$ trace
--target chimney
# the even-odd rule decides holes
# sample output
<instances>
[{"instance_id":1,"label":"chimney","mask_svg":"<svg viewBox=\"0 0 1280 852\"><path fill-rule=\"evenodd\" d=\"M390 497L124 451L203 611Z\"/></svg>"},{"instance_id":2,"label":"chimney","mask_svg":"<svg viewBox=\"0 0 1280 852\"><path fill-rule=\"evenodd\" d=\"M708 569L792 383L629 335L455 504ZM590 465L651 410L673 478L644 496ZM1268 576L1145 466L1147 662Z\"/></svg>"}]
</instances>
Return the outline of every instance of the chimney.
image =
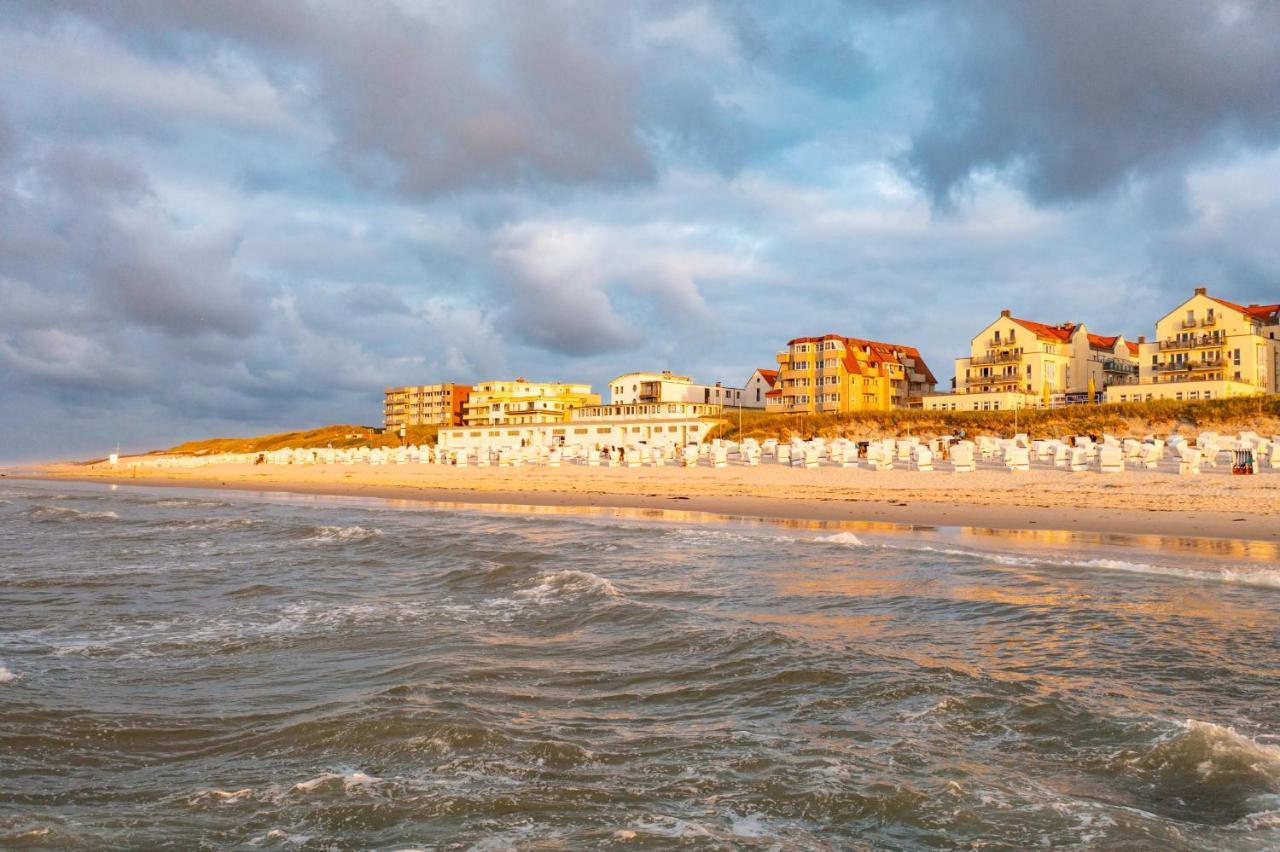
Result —
<instances>
[{"instance_id":1,"label":"chimney","mask_svg":"<svg viewBox=\"0 0 1280 852\"><path fill-rule=\"evenodd\" d=\"M1140 335L1137 342L1140 344L1145 344L1146 340L1145 336L1141 335Z\"/></svg>"},{"instance_id":2,"label":"chimney","mask_svg":"<svg viewBox=\"0 0 1280 852\"><path fill-rule=\"evenodd\" d=\"M1000 316L1003 318L1007 318L1011 317L1011 309L1002 309Z\"/></svg>"},{"instance_id":3,"label":"chimney","mask_svg":"<svg viewBox=\"0 0 1280 852\"><path fill-rule=\"evenodd\" d=\"M1208 290L1204 287L1197 287L1194 291L1194 295L1206 295Z\"/></svg>"}]
</instances>

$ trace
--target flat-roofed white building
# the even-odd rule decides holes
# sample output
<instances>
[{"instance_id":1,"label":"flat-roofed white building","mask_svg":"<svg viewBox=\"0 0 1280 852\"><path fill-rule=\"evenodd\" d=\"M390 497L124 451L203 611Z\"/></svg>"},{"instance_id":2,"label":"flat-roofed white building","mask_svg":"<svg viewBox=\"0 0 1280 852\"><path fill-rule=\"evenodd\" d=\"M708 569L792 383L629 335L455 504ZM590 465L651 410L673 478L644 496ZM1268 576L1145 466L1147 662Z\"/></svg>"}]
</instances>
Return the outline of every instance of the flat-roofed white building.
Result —
<instances>
[{"instance_id":1,"label":"flat-roofed white building","mask_svg":"<svg viewBox=\"0 0 1280 852\"><path fill-rule=\"evenodd\" d=\"M695 383L691 377L673 374L670 370L658 373L640 372L625 374L614 379L610 384L610 402L616 404L678 402L696 403L734 407L744 405L744 389L727 386L719 382L711 385Z\"/></svg>"},{"instance_id":2,"label":"flat-roofed white building","mask_svg":"<svg viewBox=\"0 0 1280 852\"><path fill-rule=\"evenodd\" d=\"M593 448L649 446L680 446L702 442L719 422L723 406L684 402L636 403L585 406L571 410L568 421L560 423L478 426L441 429L437 437L439 446L448 450L462 449L486 451L504 448L574 446Z\"/></svg>"}]
</instances>

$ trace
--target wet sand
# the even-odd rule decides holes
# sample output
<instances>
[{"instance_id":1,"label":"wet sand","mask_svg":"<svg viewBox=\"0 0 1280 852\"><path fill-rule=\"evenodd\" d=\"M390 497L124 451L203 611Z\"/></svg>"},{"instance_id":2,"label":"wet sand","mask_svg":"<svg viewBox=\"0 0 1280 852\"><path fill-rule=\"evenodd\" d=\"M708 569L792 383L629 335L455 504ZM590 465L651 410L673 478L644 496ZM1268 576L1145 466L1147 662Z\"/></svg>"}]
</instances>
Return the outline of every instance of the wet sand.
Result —
<instances>
[{"instance_id":1,"label":"wet sand","mask_svg":"<svg viewBox=\"0 0 1280 852\"><path fill-rule=\"evenodd\" d=\"M1162 471L1132 471L1107 475L1040 468L1016 474L990 466L970 474L826 467L812 470L775 465L725 468L597 468L575 465L561 467L469 468L429 465L213 465L189 468L128 468L127 458L116 469L101 465L53 465L42 467L35 477L155 486L221 488L323 495L357 496L487 505L539 505L681 510L751 517L825 521L874 521L926 526L955 526L1225 538L1280 542L1280 472L1268 470L1252 476L1232 476L1221 468L1193 478Z\"/></svg>"}]
</instances>

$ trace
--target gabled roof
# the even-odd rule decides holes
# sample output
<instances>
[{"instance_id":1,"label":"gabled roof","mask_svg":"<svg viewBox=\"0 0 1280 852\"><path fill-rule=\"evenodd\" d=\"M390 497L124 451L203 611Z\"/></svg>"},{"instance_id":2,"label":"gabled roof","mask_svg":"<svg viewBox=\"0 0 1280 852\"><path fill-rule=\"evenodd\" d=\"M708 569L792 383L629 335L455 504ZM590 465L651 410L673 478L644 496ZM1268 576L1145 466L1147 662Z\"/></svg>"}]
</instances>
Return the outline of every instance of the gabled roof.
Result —
<instances>
[{"instance_id":1,"label":"gabled roof","mask_svg":"<svg viewBox=\"0 0 1280 852\"><path fill-rule=\"evenodd\" d=\"M1140 353L1140 347L1138 343L1126 341L1126 345L1130 354L1136 358Z\"/></svg>"},{"instance_id":2,"label":"gabled roof","mask_svg":"<svg viewBox=\"0 0 1280 852\"><path fill-rule=\"evenodd\" d=\"M1062 342L1068 342L1077 327L1074 323L1067 323L1057 326L1051 326L1046 324L1010 316L1010 319L1042 338L1058 340Z\"/></svg>"},{"instance_id":3,"label":"gabled roof","mask_svg":"<svg viewBox=\"0 0 1280 852\"><path fill-rule=\"evenodd\" d=\"M1280 320L1280 304L1262 305L1253 304L1248 306L1243 306L1229 301L1205 294L1209 299L1252 318L1268 324L1274 323Z\"/></svg>"},{"instance_id":4,"label":"gabled roof","mask_svg":"<svg viewBox=\"0 0 1280 852\"><path fill-rule=\"evenodd\" d=\"M756 371L767 384L771 387L773 387L777 380L778 370L759 368Z\"/></svg>"},{"instance_id":5,"label":"gabled roof","mask_svg":"<svg viewBox=\"0 0 1280 852\"><path fill-rule=\"evenodd\" d=\"M925 375L930 383L937 384L936 378L928 368L917 348L902 345L849 337L833 334L826 334L819 337L801 337L788 341L788 346L803 343L819 343L830 340L842 341L846 346L845 363L846 371L856 374L863 374L867 372L859 361L850 354L851 349L868 349L868 362L872 364L880 375L885 375L884 363L889 362L902 364L902 357L913 359L916 371Z\"/></svg>"}]
</instances>

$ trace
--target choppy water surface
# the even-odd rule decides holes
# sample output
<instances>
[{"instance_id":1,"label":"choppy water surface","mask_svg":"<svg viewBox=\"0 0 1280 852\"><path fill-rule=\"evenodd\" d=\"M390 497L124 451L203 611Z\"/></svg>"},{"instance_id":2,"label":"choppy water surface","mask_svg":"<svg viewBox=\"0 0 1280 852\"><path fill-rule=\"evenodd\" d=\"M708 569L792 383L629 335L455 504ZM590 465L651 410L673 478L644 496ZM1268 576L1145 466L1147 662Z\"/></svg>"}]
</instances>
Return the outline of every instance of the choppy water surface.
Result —
<instances>
[{"instance_id":1,"label":"choppy water surface","mask_svg":"<svg viewBox=\"0 0 1280 852\"><path fill-rule=\"evenodd\" d=\"M1280 572L1267 552L1183 542L1173 550L1069 538L1033 540L950 531L816 530L732 521L688 523L611 516L425 509L388 503L0 482L0 847L350 848L669 847L847 848L1080 846L1143 849L1280 847Z\"/></svg>"}]
</instances>

